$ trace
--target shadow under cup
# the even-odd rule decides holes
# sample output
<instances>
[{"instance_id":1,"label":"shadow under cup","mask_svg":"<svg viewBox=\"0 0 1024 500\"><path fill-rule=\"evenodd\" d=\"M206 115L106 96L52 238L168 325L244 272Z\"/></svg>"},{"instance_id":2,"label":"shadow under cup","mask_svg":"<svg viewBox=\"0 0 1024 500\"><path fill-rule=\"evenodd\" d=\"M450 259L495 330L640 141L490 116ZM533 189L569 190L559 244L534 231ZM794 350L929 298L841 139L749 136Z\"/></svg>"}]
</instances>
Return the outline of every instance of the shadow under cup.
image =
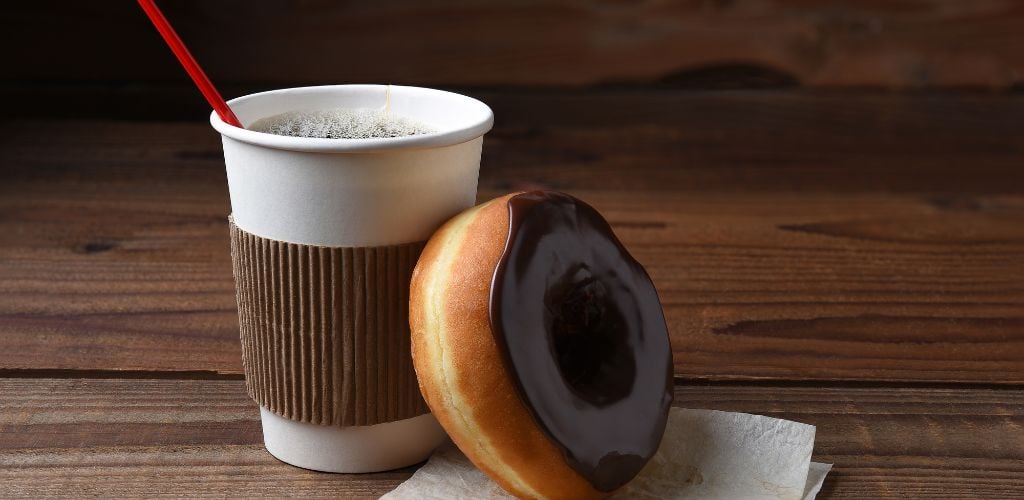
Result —
<instances>
[{"instance_id":1,"label":"shadow under cup","mask_svg":"<svg viewBox=\"0 0 1024 500\"><path fill-rule=\"evenodd\" d=\"M417 136L371 139L320 139L277 136L231 127L211 113L211 124L222 136L232 210L231 241L247 392L259 403L266 447L278 459L304 468L334 472L370 472L403 467L424 460L444 438L444 433L421 399L409 351L408 289L411 273L423 244L443 222L475 203L482 139L494 120L490 109L480 101L454 93L414 87L371 85L342 85L277 90L240 97L228 103L244 125L283 112L345 107L382 109L427 125L436 132Z\"/></svg>"}]
</instances>

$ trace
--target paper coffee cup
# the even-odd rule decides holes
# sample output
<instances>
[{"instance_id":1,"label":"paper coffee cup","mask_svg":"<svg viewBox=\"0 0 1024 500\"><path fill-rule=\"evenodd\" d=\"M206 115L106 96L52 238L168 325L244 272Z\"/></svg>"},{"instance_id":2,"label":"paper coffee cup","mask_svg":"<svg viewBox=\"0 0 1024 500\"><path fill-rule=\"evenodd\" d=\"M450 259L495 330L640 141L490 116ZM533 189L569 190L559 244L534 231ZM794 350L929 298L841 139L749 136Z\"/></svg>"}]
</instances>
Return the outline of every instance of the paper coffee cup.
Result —
<instances>
[{"instance_id":1,"label":"paper coffee cup","mask_svg":"<svg viewBox=\"0 0 1024 500\"><path fill-rule=\"evenodd\" d=\"M408 354L407 279L419 247L443 222L475 203L482 138L494 122L490 108L475 99L444 91L412 87L372 85L342 85L276 90L237 98L228 103L243 125L284 112L339 108L387 108L390 113L422 123L436 131L430 134L380 139L321 139L277 136L229 126L212 112L211 124L222 136L233 218L232 239L246 375L250 394L260 402L265 444L270 453L285 462L305 468L334 472L371 472L407 466L424 460L444 438L443 431L430 413L390 421L391 416L407 414L422 400L389 400L378 391L405 391L415 380ZM357 386L338 388L358 377Z\"/></svg>"}]
</instances>

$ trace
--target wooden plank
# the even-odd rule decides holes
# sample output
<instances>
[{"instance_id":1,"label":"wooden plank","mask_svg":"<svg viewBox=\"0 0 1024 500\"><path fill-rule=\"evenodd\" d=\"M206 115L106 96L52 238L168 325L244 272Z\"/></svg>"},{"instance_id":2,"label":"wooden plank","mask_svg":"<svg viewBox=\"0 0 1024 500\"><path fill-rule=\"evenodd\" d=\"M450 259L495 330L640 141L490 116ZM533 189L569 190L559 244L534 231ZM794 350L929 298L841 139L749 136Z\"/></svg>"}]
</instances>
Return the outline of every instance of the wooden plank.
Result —
<instances>
[{"instance_id":1,"label":"wooden plank","mask_svg":"<svg viewBox=\"0 0 1024 500\"><path fill-rule=\"evenodd\" d=\"M1024 379L1021 271L1024 206L1019 200L996 211L946 213L921 199L865 195L819 196L763 195L636 195L579 191L607 215L622 238L646 266L660 290L677 356L677 374L689 377L730 378L743 377L974 381L1018 383ZM6 368L60 368L212 370L235 373L241 369L225 226L212 214L198 218L169 218L157 207L171 199L150 198L128 206L130 199L88 198L60 201L78 215L62 219L53 213L29 229L22 220L0 225L0 229L24 237L4 250L0 331L7 347L0 355ZM7 200L29 202L14 195Z\"/></svg>"},{"instance_id":2,"label":"wooden plank","mask_svg":"<svg viewBox=\"0 0 1024 500\"><path fill-rule=\"evenodd\" d=\"M481 186L501 191L534 184L569 189L601 189L686 192L818 191L829 192L895 191L945 195L938 203L969 205L972 194L1019 193L1024 189L1024 175L1019 167L1024 151L1024 95L958 94L937 95L801 92L573 91L473 91L468 94L485 100L495 111L496 127L486 138ZM160 186L169 189L202 183L200 195L219 188L223 179L221 146L217 134L204 123L209 111L201 109L191 117L196 123L24 121L1 123L5 148L0 151L5 179L40 180L49 175L67 175L82 183L93 179L122 186L157 175L149 170L181 169L184 178L160 178ZM202 108L202 99L189 89L188 99ZM89 93L69 95L70 100L90 100Z\"/></svg>"},{"instance_id":3,"label":"wooden plank","mask_svg":"<svg viewBox=\"0 0 1024 500\"><path fill-rule=\"evenodd\" d=\"M580 85L611 82L659 82L695 86L777 85L922 87L941 86L1006 88L1020 83L1024 68L1024 40L1018 35L1024 19L1024 5L996 0L903 0L883 2L650 2L620 3L515 1L469 2L365 2L361 3L244 1L206 2L191 0L165 3L164 10L215 80L225 82L313 83L368 82L475 85ZM137 8L117 4L47 0L9 6L0 42L26 49L13 52L3 70L5 80L34 81L60 80L153 82L182 81L185 77Z\"/></svg>"},{"instance_id":4,"label":"wooden plank","mask_svg":"<svg viewBox=\"0 0 1024 500\"><path fill-rule=\"evenodd\" d=\"M665 302L680 377L713 379L890 380L1013 383L1024 382L1024 197L1024 174L1018 166L1024 150L1024 99L966 97L937 101L930 98L727 94L646 96L614 93L587 98L528 94L494 99L508 113L487 141L480 197L541 186L567 190L594 202L650 271ZM0 330L6 348L0 351L0 369L182 370L239 373L241 369L225 221L229 210L218 137L204 125L106 122L21 122L0 128L8 142L0 156ZM845 131L862 130L855 141ZM762 110L744 121L748 109Z\"/></svg>"},{"instance_id":5,"label":"wooden plank","mask_svg":"<svg viewBox=\"0 0 1024 500\"><path fill-rule=\"evenodd\" d=\"M408 476L413 469L370 475L335 475L310 472L279 463L262 449L258 413L239 380L142 380L0 379L0 490L7 496L75 495L124 496L374 496L386 492ZM935 497L1017 498L1024 494L1024 433L1024 391L1017 389L965 389L869 387L813 387L727 384L677 386L676 405L757 413L805 422L818 426L814 459L836 464L824 488L824 498Z\"/></svg>"}]
</instances>

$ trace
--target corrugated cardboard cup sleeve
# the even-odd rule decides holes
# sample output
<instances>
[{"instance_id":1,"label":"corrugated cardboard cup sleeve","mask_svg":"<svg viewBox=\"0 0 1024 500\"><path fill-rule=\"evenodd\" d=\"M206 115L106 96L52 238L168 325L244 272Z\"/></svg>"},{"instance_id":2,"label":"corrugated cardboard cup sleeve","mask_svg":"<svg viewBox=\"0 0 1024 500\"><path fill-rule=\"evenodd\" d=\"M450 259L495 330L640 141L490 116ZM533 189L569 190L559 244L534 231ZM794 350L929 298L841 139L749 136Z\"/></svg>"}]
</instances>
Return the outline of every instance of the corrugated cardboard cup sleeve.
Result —
<instances>
[{"instance_id":1,"label":"corrugated cardboard cup sleeve","mask_svg":"<svg viewBox=\"0 0 1024 500\"><path fill-rule=\"evenodd\" d=\"M365 426L415 417L429 411L420 394L411 358L408 319L409 285L413 268L425 243L421 242L379 247L323 247L290 243L263 238L240 229L230 221L231 246L246 384L250 397L277 414L296 421L333 426Z\"/></svg>"}]
</instances>

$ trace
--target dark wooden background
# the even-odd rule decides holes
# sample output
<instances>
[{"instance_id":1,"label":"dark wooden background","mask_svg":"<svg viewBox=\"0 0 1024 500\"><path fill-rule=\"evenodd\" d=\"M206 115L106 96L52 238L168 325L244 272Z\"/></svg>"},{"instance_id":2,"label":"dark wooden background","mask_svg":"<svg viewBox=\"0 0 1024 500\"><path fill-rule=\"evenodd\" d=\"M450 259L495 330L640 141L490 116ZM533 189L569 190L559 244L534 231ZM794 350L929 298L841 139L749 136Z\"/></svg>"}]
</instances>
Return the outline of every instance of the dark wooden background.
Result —
<instances>
[{"instance_id":1,"label":"dark wooden background","mask_svg":"<svg viewBox=\"0 0 1024 500\"><path fill-rule=\"evenodd\" d=\"M798 1L399 1L389 2L165 0L159 3L226 97L287 86L335 83L399 83L448 88L481 98L495 109L496 125L485 141L480 199L531 186L567 190L595 204L651 274L663 298L675 352L678 405L760 413L817 424L816 460L836 463L823 494L834 497L1024 497L1024 42L1024 2L988 0ZM263 451L255 406L244 394L226 225L229 208L219 137L206 123L208 108L134 2L81 2L44 0L3 6L0 126L0 495L380 495L413 470L358 476L322 475L281 465Z\"/></svg>"},{"instance_id":2,"label":"dark wooden background","mask_svg":"<svg viewBox=\"0 0 1024 500\"><path fill-rule=\"evenodd\" d=\"M207 71L228 97L257 90L299 85L376 82L467 89L495 89L525 91L612 89L620 91L737 89L742 90L936 91L1017 92L1024 81L1024 3L1004 0L865 0L861 1L751 0L436 1L398 0L378 2L318 0L166 0L160 4ZM21 116L109 116L193 120L206 109L175 60L133 1L79 2L64 0L38 0L5 4L0 41L6 49L0 79L7 96L6 111Z\"/></svg>"}]
</instances>

